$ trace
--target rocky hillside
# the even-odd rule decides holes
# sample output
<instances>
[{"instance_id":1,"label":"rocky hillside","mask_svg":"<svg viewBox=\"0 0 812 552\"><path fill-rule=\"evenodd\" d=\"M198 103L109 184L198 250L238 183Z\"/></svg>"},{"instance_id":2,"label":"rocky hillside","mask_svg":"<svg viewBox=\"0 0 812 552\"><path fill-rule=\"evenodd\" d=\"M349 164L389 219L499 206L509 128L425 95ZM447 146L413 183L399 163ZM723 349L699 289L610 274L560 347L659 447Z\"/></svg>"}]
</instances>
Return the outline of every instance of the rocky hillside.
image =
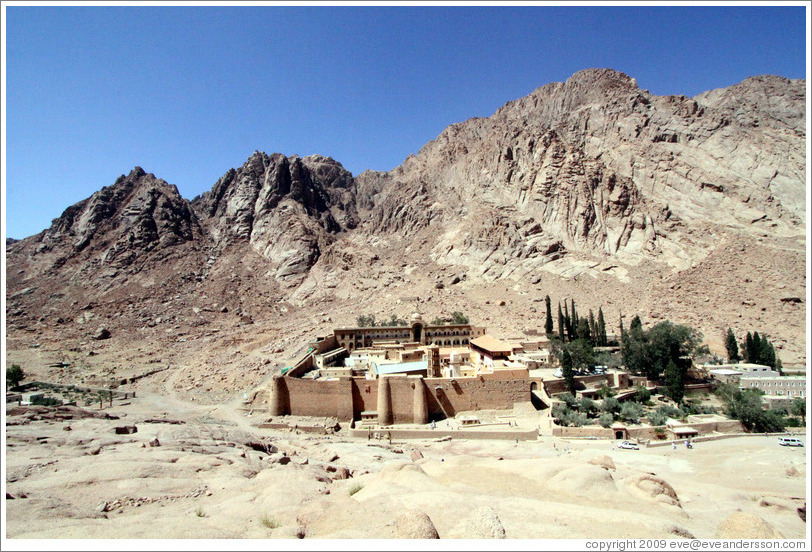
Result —
<instances>
[{"instance_id":1,"label":"rocky hillside","mask_svg":"<svg viewBox=\"0 0 812 552\"><path fill-rule=\"evenodd\" d=\"M354 177L335 160L317 155L302 158L256 152L241 167L228 170L210 191L189 202L172 186L139 168L67 210L40 234L7 244L7 324L10 348L27 346L33 334L56 347L81 351L100 324L113 329L112 348L159 342L202 338L222 344L226 368L237 368L235 336L251 321L259 341L277 339L257 328L265 324L279 335L280 363L302 346L291 334L312 336L337 324L351 324L360 312L407 316L416 309L431 317L461 309L505 338L540 326L538 303L548 293L555 300L572 297L587 309L602 306L612 329L621 314L640 314L645 323L667 318L699 327L719 354L723 329L768 333L786 364L801 366L805 358L805 81L764 75L693 97L651 95L628 76L608 69L588 69L506 104L492 116L453 124L392 172L366 172ZM184 362L200 363L201 347L179 355ZM494 312L497 297L506 307ZM123 333L130 341L115 344Z\"/></svg>"}]
</instances>

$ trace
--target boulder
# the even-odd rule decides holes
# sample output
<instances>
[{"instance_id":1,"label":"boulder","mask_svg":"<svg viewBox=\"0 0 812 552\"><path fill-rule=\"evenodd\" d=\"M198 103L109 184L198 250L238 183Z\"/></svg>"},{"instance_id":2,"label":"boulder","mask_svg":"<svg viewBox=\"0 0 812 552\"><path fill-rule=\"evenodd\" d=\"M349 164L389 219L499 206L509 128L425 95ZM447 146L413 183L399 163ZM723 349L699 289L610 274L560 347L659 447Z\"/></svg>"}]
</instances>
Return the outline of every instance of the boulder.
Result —
<instances>
[{"instance_id":1,"label":"boulder","mask_svg":"<svg viewBox=\"0 0 812 552\"><path fill-rule=\"evenodd\" d=\"M491 506L480 506L473 511L470 516L461 522L456 528L453 535L455 538L474 539L506 539L506 533L501 521L496 512Z\"/></svg>"},{"instance_id":2,"label":"boulder","mask_svg":"<svg viewBox=\"0 0 812 552\"><path fill-rule=\"evenodd\" d=\"M615 470L616 467L611 457L606 455L590 459L588 463L599 466L607 470Z\"/></svg>"},{"instance_id":3,"label":"boulder","mask_svg":"<svg viewBox=\"0 0 812 552\"><path fill-rule=\"evenodd\" d=\"M414 449L411 453L411 460L413 461L417 461L424 458L424 457L421 451Z\"/></svg>"},{"instance_id":4,"label":"boulder","mask_svg":"<svg viewBox=\"0 0 812 552\"><path fill-rule=\"evenodd\" d=\"M719 524L716 531L716 538L731 539L780 539L784 538L773 526L758 516L749 513L741 512L734 512Z\"/></svg>"},{"instance_id":5,"label":"boulder","mask_svg":"<svg viewBox=\"0 0 812 552\"><path fill-rule=\"evenodd\" d=\"M400 513L396 519L396 524L397 538L404 539L440 539L439 535L433 523L427 514L414 510L407 510Z\"/></svg>"},{"instance_id":6,"label":"boulder","mask_svg":"<svg viewBox=\"0 0 812 552\"><path fill-rule=\"evenodd\" d=\"M115 433L118 434L133 434L137 432L137 426L133 425L131 426L118 426L114 428Z\"/></svg>"},{"instance_id":7,"label":"boulder","mask_svg":"<svg viewBox=\"0 0 812 552\"><path fill-rule=\"evenodd\" d=\"M92 337L92 339L97 340L104 340L108 339L112 336L111 335L110 331L103 327L102 327L97 330L97 331Z\"/></svg>"}]
</instances>

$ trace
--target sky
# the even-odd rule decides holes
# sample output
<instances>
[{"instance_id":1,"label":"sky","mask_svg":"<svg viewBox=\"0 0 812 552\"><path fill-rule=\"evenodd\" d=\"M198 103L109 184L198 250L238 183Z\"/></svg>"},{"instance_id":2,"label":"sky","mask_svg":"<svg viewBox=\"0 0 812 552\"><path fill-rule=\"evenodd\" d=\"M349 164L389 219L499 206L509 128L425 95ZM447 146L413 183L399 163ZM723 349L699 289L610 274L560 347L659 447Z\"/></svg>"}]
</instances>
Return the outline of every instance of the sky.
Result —
<instances>
[{"instance_id":1,"label":"sky","mask_svg":"<svg viewBox=\"0 0 812 552\"><path fill-rule=\"evenodd\" d=\"M19 239L42 231L67 208L139 166L174 185L188 200L208 190L232 167L240 167L253 152L331 156L355 175L367 170L391 170L454 122L492 115L500 106L550 82L564 81L582 68L609 67L628 74L650 93L695 95L706 90L733 85L750 76L764 74L806 79L806 9L801 2L788 6L637 5L405 6L147 6L21 6L5 3L3 204L5 236Z\"/></svg>"}]
</instances>

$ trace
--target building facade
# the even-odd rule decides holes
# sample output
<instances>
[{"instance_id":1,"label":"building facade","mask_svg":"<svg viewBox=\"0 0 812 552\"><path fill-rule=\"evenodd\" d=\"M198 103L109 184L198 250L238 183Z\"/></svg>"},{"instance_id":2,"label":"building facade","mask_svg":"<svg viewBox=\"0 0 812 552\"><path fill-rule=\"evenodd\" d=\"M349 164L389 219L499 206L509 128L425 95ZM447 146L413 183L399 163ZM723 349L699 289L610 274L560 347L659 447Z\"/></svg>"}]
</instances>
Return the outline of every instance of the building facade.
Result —
<instances>
[{"instance_id":1,"label":"building facade","mask_svg":"<svg viewBox=\"0 0 812 552\"><path fill-rule=\"evenodd\" d=\"M473 326L469 324L448 324L438 325L428 324L418 315L414 315L408 326L343 327L334 329L334 335L338 345L349 351L372 347L374 343L381 343L385 342L398 343L411 342L423 345L436 345L444 347L467 346L471 340L485 334L485 328Z\"/></svg>"}]
</instances>

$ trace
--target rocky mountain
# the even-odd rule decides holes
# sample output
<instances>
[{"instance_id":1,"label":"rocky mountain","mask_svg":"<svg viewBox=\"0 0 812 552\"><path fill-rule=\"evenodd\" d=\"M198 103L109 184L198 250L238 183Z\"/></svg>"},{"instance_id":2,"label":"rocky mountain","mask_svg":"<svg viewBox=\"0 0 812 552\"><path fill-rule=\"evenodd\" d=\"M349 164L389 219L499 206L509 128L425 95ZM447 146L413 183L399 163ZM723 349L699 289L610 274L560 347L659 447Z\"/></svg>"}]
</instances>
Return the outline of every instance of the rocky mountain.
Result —
<instances>
[{"instance_id":1,"label":"rocky mountain","mask_svg":"<svg viewBox=\"0 0 812 552\"><path fill-rule=\"evenodd\" d=\"M281 280L307 272L340 231L356 228L359 220L355 204L353 175L332 159L316 155L303 158L288 158L280 154L268 155L256 151L241 168L229 170L211 189L193 204L207 225L211 240L220 248L235 242L247 242L254 250L267 259L275 271L274 277Z\"/></svg>"},{"instance_id":2,"label":"rocky mountain","mask_svg":"<svg viewBox=\"0 0 812 552\"><path fill-rule=\"evenodd\" d=\"M313 331L339 323L350 324L361 311L407 315L416 308L430 317L461 309L502 335L538 326L537 302L548 293L556 300L571 296L587 308L602 306L609 320L639 312L646 323L666 317L700 327L720 354L722 329L767 332L788 364L804 363L805 229L805 81L771 76L753 77L731 87L687 97L654 95L639 88L632 77L607 69L588 69L506 104L492 116L453 124L392 172L366 172L354 177L333 159L317 155L303 157L255 152L241 167L228 170L209 191L189 203L174 187L139 168L67 210L42 233L7 245L7 328L15 340L35 331L59 339L83 339L89 332L68 322L88 319L83 307L92 304L96 320L152 340L254 321ZM494 313L495 296L508 308Z\"/></svg>"},{"instance_id":3,"label":"rocky mountain","mask_svg":"<svg viewBox=\"0 0 812 552\"><path fill-rule=\"evenodd\" d=\"M480 267L479 271L497 278L519 265L528 270L541 268L570 250L633 263L647 257L683 270L704 256L713 244L688 236L690 228L708 225L792 236L804 234L805 166L804 162L805 82L767 76L751 78L729 89L704 93L693 99L678 96L658 97L638 88L633 78L608 69L579 71L565 83L546 84L528 96L505 105L491 117L453 125L387 176L392 195L379 201L373 210L374 230L401 232L405 220L416 227L437 223L442 233L431 254L437 262ZM381 180L380 175L364 174L358 180Z\"/></svg>"}]
</instances>

